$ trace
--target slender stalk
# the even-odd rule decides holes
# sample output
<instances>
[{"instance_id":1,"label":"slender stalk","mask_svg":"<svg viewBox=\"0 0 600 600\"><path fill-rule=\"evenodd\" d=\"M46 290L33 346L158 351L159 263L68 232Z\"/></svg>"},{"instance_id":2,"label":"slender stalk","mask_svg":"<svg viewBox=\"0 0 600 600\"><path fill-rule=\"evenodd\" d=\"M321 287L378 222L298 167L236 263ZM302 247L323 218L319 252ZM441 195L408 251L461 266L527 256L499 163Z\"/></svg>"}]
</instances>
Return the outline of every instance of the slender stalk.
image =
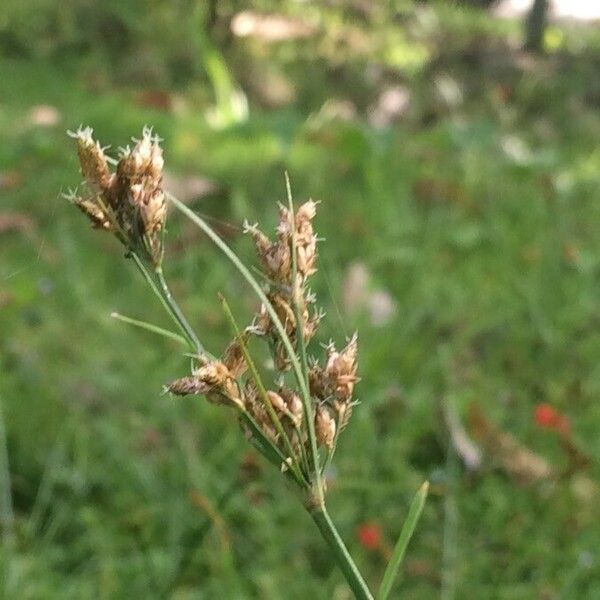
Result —
<instances>
[{"instance_id":1,"label":"slender stalk","mask_svg":"<svg viewBox=\"0 0 600 600\"><path fill-rule=\"evenodd\" d=\"M182 336L174 332L167 330L156 325L132 318L126 316L116 312L112 312L110 316L120 321L140 328L176 341L185 346L188 346L188 341Z\"/></svg>"},{"instance_id":2,"label":"slender stalk","mask_svg":"<svg viewBox=\"0 0 600 600\"><path fill-rule=\"evenodd\" d=\"M12 495L11 491L10 470L6 434L2 409L2 398L0 398L0 534L2 541L2 549L4 558L3 563L3 584L0 588L9 598L16 582L14 558L15 544L14 516Z\"/></svg>"},{"instance_id":3,"label":"slender stalk","mask_svg":"<svg viewBox=\"0 0 600 600\"><path fill-rule=\"evenodd\" d=\"M458 511L456 501L457 457L450 439L447 446L446 467L447 484L444 500L444 520L442 550L442 565L440 599L445 600L451 600L455 598L457 556L457 545Z\"/></svg>"},{"instance_id":4,"label":"slender stalk","mask_svg":"<svg viewBox=\"0 0 600 600\"><path fill-rule=\"evenodd\" d=\"M281 465L285 460L285 457L277 447L271 441L267 439L259 425L256 422L245 410L239 409L241 418L246 424L253 434L251 441L255 441L257 446L261 449L261 453L279 469Z\"/></svg>"},{"instance_id":5,"label":"slender stalk","mask_svg":"<svg viewBox=\"0 0 600 600\"><path fill-rule=\"evenodd\" d=\"M280 469L286 458L277 446L270 440L266 437L260 427L247 411L238 408L241 417L253 434L250 441L260 453L264 456L275 466ZM292 478L300 487L304 487L303 481L294 470L291 469L284 472L285 475Z\"/></svg>"},{"instance_id":6,"label":"slender stalk","mask_svg":"<svg viewBox=\"0 0 600 600\"><path fill-rule=\"evenodd\" d=\"M186 335L191 341L199 354L206 354L204 348L172 295L161 267L160 266L154 269L164 295L165 300L169 305L183 330L185 331Z\"/></svg>"},{"instance_id":7,"label":"slender stalk","mask_svg":"<svg viewBox=\"0 0 600 600\"><path fill-rule=\"evenodd\" d=\"M180 321L178 319L172 308L157 285L149 271L148 271L140 258L135 252L131 252L130 254L136 266L160 302L167 313L182 332L191 349L195 351L196 349L195 345Z\"/></svg>"},{"instance_id":8,"label":"slender stalk","mask_svg":"<svg viewBox=\"0 0 600 600\"><path fill-rule=\"evenodd\" d=\"M292 279L291 283L292 297L292 305L296 322L296 338L302 373L307 388L308 390L308 369L305 344L298 298L296 234L295 219L294 208L289 177L286 171L285 175L286 187L291 224L291 234L292 250L291 254L292 266ZM314 417L312 403L309 398L307 402L304 402L304 409L307 425L311 450L312 465L315 473L315 483L317 490L317 495L319 499L324 499L324 489L321 474L321 470L319 462L319 456L314 423Z\"/></svg>"},{"instance_id":9,"label":"slender stalk","mask_svg":"<svg viewBox=\"0 0 600 600\"><path fill-rule=\"evenodd\" d=\"M357 600L373 600L373 597L368 587L345 545L328 513L324 504L316 508L308 511L330 548L351 589Z\"/></svg>"},{"instance_id":10,"label":"slender stalk","mask_svg":"<svg viewBox=\"0 0 600 600\"><path fill-rule=\"evenodd\" d=\"M223 308L232 326L234 334L240 345L241 350L249 370L265 407L273 424L284 443L288 456L293 463L288 466L296 472L299 479L304 481L304 486L309 487L308 481L305 478L290 440L282 425L281 421L275 411L269 398L265 387L253 361L231 310L225 298L221 295L220 297Z\"/></svg>"}]
</instances>

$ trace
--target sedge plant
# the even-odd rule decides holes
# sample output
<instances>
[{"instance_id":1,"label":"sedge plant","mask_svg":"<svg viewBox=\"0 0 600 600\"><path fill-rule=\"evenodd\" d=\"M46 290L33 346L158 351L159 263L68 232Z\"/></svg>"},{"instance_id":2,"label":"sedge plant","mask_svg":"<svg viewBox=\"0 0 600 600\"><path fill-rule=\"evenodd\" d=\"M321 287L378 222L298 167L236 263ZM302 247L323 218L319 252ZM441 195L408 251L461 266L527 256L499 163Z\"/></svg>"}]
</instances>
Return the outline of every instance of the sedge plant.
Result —
<instances>
[{"instance_id":1,"label":"sedge plant","mask_svg":"<svg viewBox=\"0 0 600 600\"><path fill-rule=\"evenodd\" d=\"M304 505L330 549L356 599L369 599L374 597L326 510L326 473L355 406L354 389L358 379L358 339L355 333L340 349L331 341L320 357L309 356L308 347L324 315L315 305L317 300L308 285L316 270L318 239L312 227L318 204L310 200L294 208L287 176L287 203L279 205L279 220L274 240L269 238L255 224L244 223L244 230L252 238L260 264L260 282L205 220L163 189L163 156L159 138L147 127L133 146L121 149L117 160L109 157L87 127L73 132L84 182L82 193L70 191L66 198L86 215L96 229L113 234L125 248L125 256L133 262L177 328L176 332L114 313L116 318L179 341L192 358L190 371L167 384L164 390L176 396L203 396L211 403L231 410L249 441L264 458L275 466L301 497ZM262 302L249 325L240 328L223 296L220 301L231 327L232 340L222 352L214 354L204 347L174 298L163 271L163 262L168 202L170 203L209 237L237 269ZM416 495L376 597L382 600L389 595L408 543L421 512L427 491L427 482ZM253 356L251 341L257 339L266 343L277 375L273 386L266 383Z\"/></svg>"}]
</instances>

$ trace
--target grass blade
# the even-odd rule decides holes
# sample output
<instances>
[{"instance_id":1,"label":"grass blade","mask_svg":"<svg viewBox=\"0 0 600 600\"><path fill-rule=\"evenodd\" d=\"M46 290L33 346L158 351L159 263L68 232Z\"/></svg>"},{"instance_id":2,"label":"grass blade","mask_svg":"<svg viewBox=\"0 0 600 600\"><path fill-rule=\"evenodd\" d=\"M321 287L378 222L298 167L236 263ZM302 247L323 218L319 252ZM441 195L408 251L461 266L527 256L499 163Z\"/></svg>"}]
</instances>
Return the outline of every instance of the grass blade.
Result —
<instances>
[{"instance_id":1,"label":"grass blade","mask_svg":"<svg viewBox=\"0 0 600 600\"><path fill-rule=\"evenodd\" d=\"M403 559L408 544L412 536L424 506L430 483L426 481L421 487L415 496L411 504L408 515L405 521L391 558L386 569L379 589L376 598L378 600L386 600L390 593Z\"/></svg>"},{"instance_id":2,"label":"grass blade","mask_svg":"<svg viewBox=\"0 0 600 600\"><path fill-rule=\"evenodd\" d=\"M15 537L13 504L11 490L11 478L6 434L2 409L2 398L0 398L0 534L2 542L3 568L3 575L0 579L3 583L0 587L0 592L5 593L8 598L15 591L16 593L15 585L16 581L14 575L13 555L16 541Z\"/></svg>"},{"instance_id":3,"label":"grass blade","mask_svg":"<svg viewBox=\"0 0 600 600\"><path fill-rule=\"evenodd\" d=\"M162 336L174 340L187 347L189 342L182 336L174 332L165 329L159 326L143 321L131 318L116 312L112 312L110 316L120 321L140 328Z\"/></svg>"}]
</instances>

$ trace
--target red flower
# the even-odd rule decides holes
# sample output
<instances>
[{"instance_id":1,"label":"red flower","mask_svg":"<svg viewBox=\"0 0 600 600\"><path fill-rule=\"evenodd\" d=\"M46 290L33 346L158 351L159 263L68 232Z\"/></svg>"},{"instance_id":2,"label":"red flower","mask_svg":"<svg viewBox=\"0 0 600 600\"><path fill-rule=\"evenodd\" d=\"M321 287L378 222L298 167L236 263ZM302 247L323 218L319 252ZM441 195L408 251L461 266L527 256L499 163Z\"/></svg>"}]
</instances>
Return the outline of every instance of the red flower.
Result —
<instances>
[{"instance_id":1,"label":"red flower","mask_svg":"<svg viewBox=\"0 0 600 600\"><path fill-rule=\"evenodd\" d=\"M570 430L570 423L568 418L554 409L550 404L543 403L536 406L534 413L534 419L537 426L543 428L551 429L560 433L567 434Z\"/></svg>"},{"instance_id":2,"label":"red flower","mask_svg":"<svg viewBox=\"0 0 600 600\"><path fill-rule=\"evenodd\" d=\"M381 528L377 523L369 522L360 525L357 529L357 536L360 543L363 547L369 550L376 550L381 546L382 538L383 538Z\"/></svg>"}]
</instances>

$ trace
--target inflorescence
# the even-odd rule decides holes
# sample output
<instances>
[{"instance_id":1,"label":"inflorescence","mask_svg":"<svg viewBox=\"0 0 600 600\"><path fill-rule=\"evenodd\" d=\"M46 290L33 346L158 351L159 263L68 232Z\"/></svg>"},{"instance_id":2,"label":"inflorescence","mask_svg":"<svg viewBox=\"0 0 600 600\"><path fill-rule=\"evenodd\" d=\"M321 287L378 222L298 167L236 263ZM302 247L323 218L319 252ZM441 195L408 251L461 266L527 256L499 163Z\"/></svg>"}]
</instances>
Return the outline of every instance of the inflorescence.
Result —
<instances>
[{"instance_id":1,"label":"inflorescence","mask_svg":"<svg viewBox=\"0 0 600 600\"><path fill-rule=\"evenodd\" d=\"M276 236L273 241L255 225L244 223L244 230L252 237L261 265L267 299L282 326L296 356L303 358L305 394L285 382L291 363L290 350L264 302L246 330L237 333L219 359L205 353L199 344L191 374L171 382L165 389L176 395L204 395L210 402L232 407L240 412L242 424L250 440L263 437L277 450L283 471L295 464L300 475L296 480L312 484L310 436L312 431L318 448L324 448L330 460L339 436L352 414L354 387L357 381L357 335L352 336L343 349L337 350L333 342L326 346L323 360L306 357L306 347L315 335L324 313L315 308L316 298L307 285L316 269L318 239L312 227L318 204L310 199L296 209L280 205ZM109 159L89 128L81 128L71 135L77 140L77 149L87 192L83 197L72 192L68 197L91 221L95 228L112 232L131 252L159 270L163 257L163 240L166 216L166 203L162 183L163 159L159 139L147 127L133 149L121 149L118 161ZM247 347L255 337L266 341L277 373L273 390L264 386ZM117 163L113 172L110 163Z\"/></svg>"},{"instance_id":2,"label":"inflorescence","mask_svg":"<svg viewBox=\"0 0 600 600\"><path fill-rule=\"evenodd\" d=\"M77 150L87 194L80 196L74 191L66 196L90 219L94 228L110 231L130 250L135 252L155 266L160 266L163 254L163 236L167 212L164 192L162 186L163 167L164 163L158 137L148 128L144 128L142 138L136 141L133 150L128 147L121 149L115 171L111 172L110 163L116 162L105 154L105 149L92 136L93 130L87 126L69 134L77 141Z\"/></svg>"}]
</instances>

